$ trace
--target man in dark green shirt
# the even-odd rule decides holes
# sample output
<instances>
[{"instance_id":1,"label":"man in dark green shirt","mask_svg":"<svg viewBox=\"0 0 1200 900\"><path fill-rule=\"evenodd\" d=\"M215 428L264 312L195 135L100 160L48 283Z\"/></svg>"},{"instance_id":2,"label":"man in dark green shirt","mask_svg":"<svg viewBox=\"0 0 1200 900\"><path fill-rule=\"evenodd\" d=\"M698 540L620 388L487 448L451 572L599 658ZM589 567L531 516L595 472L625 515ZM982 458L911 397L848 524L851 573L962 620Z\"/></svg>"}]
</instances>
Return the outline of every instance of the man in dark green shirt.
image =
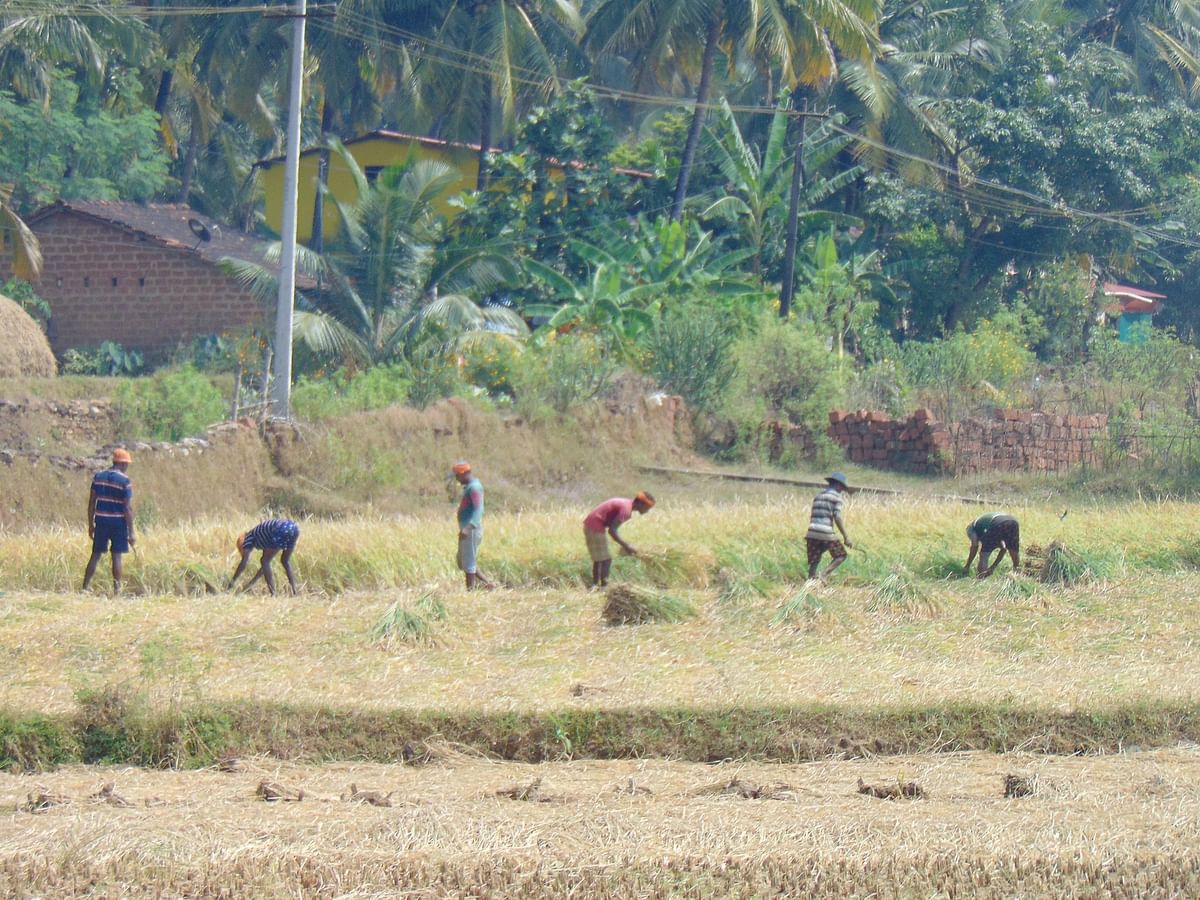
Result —
<instances>
[{"instance_id":1,"label":"man in dark green shirt","mask_svg":"<svg viewBox=\"0 0 1200 900\"><path fill-rule=\"evenodd\" d=\"M968 574L977 553L979 554L978 577L985 578L991 574L1003 559L1006 550L1011 558L1014 572L1019 569L1019 551L1020 547L1019 524L1015 517L1001 512L992 512L979 517L967 527L966 533L971 543L965 570ZM994 563L988 567L988 559L994 550L999 550Z\"/></svg>"}]
</instances>

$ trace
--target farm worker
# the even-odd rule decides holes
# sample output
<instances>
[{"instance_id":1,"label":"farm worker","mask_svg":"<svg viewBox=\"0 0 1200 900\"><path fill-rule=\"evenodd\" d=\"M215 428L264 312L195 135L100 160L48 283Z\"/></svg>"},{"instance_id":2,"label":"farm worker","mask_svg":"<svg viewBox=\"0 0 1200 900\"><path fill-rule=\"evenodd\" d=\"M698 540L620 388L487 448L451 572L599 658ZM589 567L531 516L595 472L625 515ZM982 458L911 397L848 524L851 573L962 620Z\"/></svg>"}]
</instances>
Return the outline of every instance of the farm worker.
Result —
<instances>
[{"instance_id":1,"label":"farm worker","mask_svg":"<svg viewBox=\"0 0 1200 900\"><path fill-rule=\"evenodd\" d=\"M830 553L831 561L819 578L824 582L846 559L846 548L854 547L845 529L842 515L844 494L848 489L845 475L840 472L835 472L826 478L827 487L814 498L811 510L809 528L806 535L806 546L810 580L816 578L819 564L826 551ZM843 540L838 541L835 525Z\"/></svg>"},{"instance_id":2,"label":"farm worker","mask_svg":"<svg viewBox=\"0 0 1200 900\"><path fill-rule=\"evenodd\" d=\"M607 586L612 560L608 538L609 534L628 555L636 555L637 551L618 534L619 526L629 520L634 512L643 514L655 506L655 498L647 492L641 491L632 498L611 498L593 509L583 521L585 541L592 561L592 586L597 587Z\"/></svg>"},{"instance_id":3,"label":"farm worker","mask_svg":"<svg viewBox=\"0 0 1200 900\"><path fill-rule=\"evenodd\" d=\"M985 578L991 574L1004 558L1005 550L1009 554L1015 572L1019 567L1019 557L1020 541L1018 520L1014 516L1000 512L992 512L979 517L967 527L966 533L970 541L970 552L964 569L968 574L974 557L979 553L978 578ZM1000 550L993 564L989 567L987 563L989 557L994 550Z\"/></svg>"},{"instance_id":4,"label":"farm worker","mask_svg":"<svg viewBox=\"0 0 1200 900\"><path fill-rule=\"evenodd\" d=\"M282 551L281 562L293 595L297 594L297 587L291 559L300 534L299 526L293 520L273 518L263 521L237 537L236 544L240 559L235 571L230 579L226 589L231 590L248 565L249 559L255 549L261 550L260 569L245 586L247 590L255 584L260 577L265 578L270 594L275 596L276 588L271 563L275 556Z\"/></svg>"},{"instance_id":5,"label":"farm worker","mask_svg":"<svg viewBox=\"0 0 1200 900\"><path fill-rule=\"evenodd\" d=\"M122 557L135 543L131 480L126 473L131 463L131 454L121 447L113 450L111 467L96 474L91 485L87 512L88 534L92 541L92 552L86 567L82 589L88 590L100 558L111 549L112 572L115 593L120 593L122 578Z\"/></svg>"},{"instance_id":6,"label":"farm worker","mask_svg":"<svg viewBox=\"0 0 1200 900\"><path fill-rule=\"evenodd\" d=\"M477 557L482 537L482 519L484 508L484 489L479 479L474 475L469 462L461 461L452 466L451 476L464 487L457 511L458 539L457 563L465 576L466 590L474 590L478 585L490 590L494 585L486 580L478 568Z\"/></svg>"}]
</instances>

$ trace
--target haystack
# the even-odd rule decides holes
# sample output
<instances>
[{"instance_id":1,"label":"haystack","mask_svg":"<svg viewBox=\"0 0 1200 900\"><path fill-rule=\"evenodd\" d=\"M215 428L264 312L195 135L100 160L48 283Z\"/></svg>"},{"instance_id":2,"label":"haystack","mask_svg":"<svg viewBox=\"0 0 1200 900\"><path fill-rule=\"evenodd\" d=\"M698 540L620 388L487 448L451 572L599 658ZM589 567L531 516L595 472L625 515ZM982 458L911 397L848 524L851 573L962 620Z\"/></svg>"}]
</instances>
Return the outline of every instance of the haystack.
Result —
<instances>
[{"instance_id":1,"label":"haystack","mask_svg":"<svg viewBox=\"0 0 1200 900\"><path fill-rule=\"evenodd\" d=\"M4 334L4 340L0 341L0 377L51 377L57 373L56 361L44 334L37 324L17 303L0 294L0 334Z\"/></svg>"}]
</instances>

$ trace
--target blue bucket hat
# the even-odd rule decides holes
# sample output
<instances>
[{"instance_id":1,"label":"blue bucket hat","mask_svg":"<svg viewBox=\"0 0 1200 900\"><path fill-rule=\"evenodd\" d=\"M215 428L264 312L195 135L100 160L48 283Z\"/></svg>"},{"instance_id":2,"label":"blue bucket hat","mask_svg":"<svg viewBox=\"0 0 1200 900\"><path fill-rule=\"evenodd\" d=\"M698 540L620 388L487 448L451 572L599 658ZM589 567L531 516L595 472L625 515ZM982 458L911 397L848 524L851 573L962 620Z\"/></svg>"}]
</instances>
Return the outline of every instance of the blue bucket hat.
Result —
<instances>
[{"instance_id":1,"label":"blue bucket hat","mask_svg":"<svg viewBox=\"0 0 1200 900\"><path fill-rule=\"evenodd\" d=\"M835 471L825 479L827 483L837 483L844 487L848 487L847 480L845 474L841 472Z\"/></svg>"}]
</instances>

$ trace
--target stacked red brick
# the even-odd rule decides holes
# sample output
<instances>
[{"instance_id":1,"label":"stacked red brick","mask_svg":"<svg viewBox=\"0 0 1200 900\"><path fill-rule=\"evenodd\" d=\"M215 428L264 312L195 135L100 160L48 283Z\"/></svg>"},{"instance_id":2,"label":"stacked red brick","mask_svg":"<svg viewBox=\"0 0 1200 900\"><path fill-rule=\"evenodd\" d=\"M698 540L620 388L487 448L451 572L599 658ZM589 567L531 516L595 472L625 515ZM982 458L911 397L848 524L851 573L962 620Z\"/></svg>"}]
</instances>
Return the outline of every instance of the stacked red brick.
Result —
<instances>
[{"instance_id":1,"label":"stacked red brick","mask_svg":"<svg viewBox=\"0 0 1200 900\"><path fill-rule=\"evenodd\" d=\"M998 471L1062 472L1082 466L1099 466L1101 440L1107 428L1107 416L1101 414L1080 416L998 410L992 419L974 418L949 426L955 474Z\"/></svg>"},{"instance_id":2,"label":"stacked red brick","mask_svg":"<svg viewBox=\"0 0 1200 900\"><path fill-rule=\"evenodd\" d=\"M950 443L950 432L926 409L919 409L906 420L896 420L882 412L862 410L851 412L836 410L829 412L829 434L832 440L843 448L850 461L887 469L921 474L942 471L944 454Z\"/></svg>"}]
</instances>

